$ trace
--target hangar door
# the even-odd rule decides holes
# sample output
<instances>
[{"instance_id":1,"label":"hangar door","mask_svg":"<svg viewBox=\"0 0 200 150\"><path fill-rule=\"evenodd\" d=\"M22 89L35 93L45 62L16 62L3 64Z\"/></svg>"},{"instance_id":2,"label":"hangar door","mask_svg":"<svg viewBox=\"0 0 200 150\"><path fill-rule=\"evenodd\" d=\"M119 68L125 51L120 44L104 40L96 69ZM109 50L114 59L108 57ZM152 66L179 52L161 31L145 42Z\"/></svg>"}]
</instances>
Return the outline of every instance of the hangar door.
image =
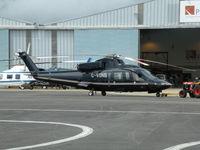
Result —
<instances>
[{"instance_id":1,"label":"hangar door","mask_svg":"<svg viewBox=\"0 0 200 150\"><path fill-rule=\"evenodd\" d=\"M174 65L197 70L197 71L194 72L186 70L181 70L176 68L163 66L160 65L159 67L161 71L169 76L174 76L180 78L181 81L187 81L195 79L193 78L200 75L200 39L198 38L200 34L200 29L196 28L192 28L194 29L149 29L141 30L140 35L140 48L141 56L146 58L148 54L148 59L152 59L158 61L165 62ZM151 67L152 71L156 70L158 67L155 65ZM168 55L166 56L162 56L163 54Z\"/></svg>"},{"instance_id":2,"label":"hangar door","mask_svg":"<svg viewBox=\"0 0 200 150\"><path fill-rule=\"evenodd\" d=\"M1 61L3 59L9 59L9 31L7 30L0 30L0 57ZM2 71L7 70L9 66L9 62L5 61L2 61L0 64L0 71Z\"/></svg>"},{"instance_id":3,"label":"hangar door","mask_svg":"<svg viewBox=\"0 0 200 150\"><path fill-rule=\"evenodd\" d=\"M159 62L168 64L168 52L142 52L142 54L141 58L148 60L158 61ZM153 63L151 63L150 68L152 69L156 69L158 70L163 69L163 71L167 69L168 71L168 66L164 66L161 68L159 64Z\"/></svg>"},{"instance_id":4,"label":"hangar door","mask_svg":"<svg viewBox=\"0 0 200 150\"><path fill-rule=\"evenodd\" d=\"M14 58L13 53L19 51L24 51L28 48L28 43L31 43L31 46L30 55L35 56L57 56L68 55L72 56L73 55L74 47L73 49L74 41L74 31L72 30L11 30L10 33L10 58ZM51 67L72 68L76 64L68 63L64 63L64 61L69 61L73 60L73 57L65 58L61 58L57 57L59 58L45 59L41 60L37 60L37 62L50 62L52 63L43 64L39 64L38 67L47 69ZM15 62L11 62L11 65L21 63L18 61L13 61Z\"/></svg>"},{"instance_id":5,"label":"hangar door","mask_svg":"<svg viewBox=\"0 0 200 150\"><path fill-rule=\"evenodd\" d=\"M94 30L75 30L74 39L74 51L76 55L83 54L101 54L105 55L112 54L117 54L131 57L136 58L138 58L139 54L138 55L139 49L138 51L139 43L139 34L138 30L134 30L132 29L128 30L112 29L98 29Z\"/></svg>"}]
</instances>

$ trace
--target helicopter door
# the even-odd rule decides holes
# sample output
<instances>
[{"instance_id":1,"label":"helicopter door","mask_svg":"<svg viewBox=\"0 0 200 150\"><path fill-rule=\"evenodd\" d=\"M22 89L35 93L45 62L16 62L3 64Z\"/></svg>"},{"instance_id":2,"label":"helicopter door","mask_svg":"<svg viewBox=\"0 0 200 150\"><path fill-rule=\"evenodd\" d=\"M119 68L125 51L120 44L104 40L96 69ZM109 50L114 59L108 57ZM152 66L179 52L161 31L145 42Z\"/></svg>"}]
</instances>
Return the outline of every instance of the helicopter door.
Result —
<instances>
[{"instance_id":1,"label":"helicopter door","mask_svg":"<svg viewBox=\"0 0 200 150\"><path fill-rule=\"evenodd\" d=\"M117 71L118 72L113 72L113 83L116 83L123 82L123 72Z\"/></svg>"},{"instance_id":2,"label":"helicopter door","mask_svg":"<svg viewBox=\"0 0 200 150\"><path fill-rule=\"evenodd\" d=\"M127 71L123 73L125 83L126 82L131 82L132 81L131 74L131 73Z\"/></svg>"}]
</instances>

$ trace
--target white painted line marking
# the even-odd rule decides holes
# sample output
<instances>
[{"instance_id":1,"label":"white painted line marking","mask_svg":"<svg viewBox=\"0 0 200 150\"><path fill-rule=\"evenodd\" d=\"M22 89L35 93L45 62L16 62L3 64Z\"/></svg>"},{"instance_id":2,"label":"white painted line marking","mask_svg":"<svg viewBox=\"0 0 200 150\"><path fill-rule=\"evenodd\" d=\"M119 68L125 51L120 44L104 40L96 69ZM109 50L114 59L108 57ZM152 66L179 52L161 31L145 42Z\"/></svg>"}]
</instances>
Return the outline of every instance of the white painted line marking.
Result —
<instances>
[{"instance_id":1,"label":"white painted line marking","mask_svg":"<svg viewBox=\"0 0 200 150\"><path fill-rule=\"evenodd\" d=\"M52 122L36 121L26 121L10 120L0 120L0 124L1 122L10 123L21 123L38 124L47 124L56 125L69 126L79 128L83 129L81 130L83 131L79 134L68 138L66 138L59 140L49 142L33 145L20 147L4 149L5 150L23 150L28 149L41 147L48 146L52 145L59 144L67 142L74 140L76 140L87 136L93 133L93 129L86 126L79 125L75 124L70 124L59 122Z\"/></svg>"},{"instance_id":2,"label":"white painted line marking","mask_svg":"<svg viewBox=\"0 0 200 150\"><path fill-rule=\"evenodd\" d=\"M181 150L186 148L195 146L200 144L200 141L198 141L194 142L186 143L174 146L173 146L169 148L163 150Z\"/></svg>"},{"instance_id":3,"label":"white painted line marking","mask_svg":"<svg viewBox=\"0 0 200 150\"><path fill-rule=\"evenodd\" d=\"M146 111L126 111L110 110L72 110L56 109L0 109L0 111L30 111L47 112L70 112L87 113L125 113L142 114L163 114L180 115L200 115L200 112L162 112Z\"/></svg>"}]
</instances>

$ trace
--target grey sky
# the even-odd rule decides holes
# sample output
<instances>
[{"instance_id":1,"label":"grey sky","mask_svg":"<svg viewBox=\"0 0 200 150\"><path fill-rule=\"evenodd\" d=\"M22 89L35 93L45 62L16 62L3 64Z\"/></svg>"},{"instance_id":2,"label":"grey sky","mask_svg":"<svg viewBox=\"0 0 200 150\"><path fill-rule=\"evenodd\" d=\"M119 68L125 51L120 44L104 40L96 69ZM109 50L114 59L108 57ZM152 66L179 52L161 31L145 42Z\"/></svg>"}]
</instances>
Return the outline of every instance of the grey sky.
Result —
<instances>
[{"instance_id":1,"label":"grey sky","mask_svg":"<svg viewBox=\"0 0 200 150\"><path fill-rule=\"evenodd\" d=\"M46 23L56 22L57 21L70 19L93 14L96 13L108 10L110 10L130 5L147 1L151 1L149 0L0 0L0 17L4 17L14 19L31 22L36 22L41 24Z\"/></svg>"}]
</instances>

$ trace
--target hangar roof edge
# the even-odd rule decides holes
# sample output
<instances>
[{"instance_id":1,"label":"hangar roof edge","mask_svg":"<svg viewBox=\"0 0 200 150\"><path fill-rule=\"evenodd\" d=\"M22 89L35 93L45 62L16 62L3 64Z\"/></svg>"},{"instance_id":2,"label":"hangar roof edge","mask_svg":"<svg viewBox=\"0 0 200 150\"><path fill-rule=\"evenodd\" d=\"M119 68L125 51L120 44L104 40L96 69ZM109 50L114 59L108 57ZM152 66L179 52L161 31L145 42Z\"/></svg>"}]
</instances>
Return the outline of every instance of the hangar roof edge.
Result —
<instances>
[{"instance_id":1,"label":"hangar roof edge","mask_svg":"<svg viewBox=\"0 0 200 150\"><path fill-rule=\"evenodd\" d=\"M19 30L39 30L37 29L42 30L73 30L90 29L168 29L185 28L200 28L200 24L180 24L178 25L159 25L153 26L147 25L143 25L125 26L77 26L45 26L41 25L19 26L0 26L0 29L4 29Z\"/></svg>"}]
</instances>

